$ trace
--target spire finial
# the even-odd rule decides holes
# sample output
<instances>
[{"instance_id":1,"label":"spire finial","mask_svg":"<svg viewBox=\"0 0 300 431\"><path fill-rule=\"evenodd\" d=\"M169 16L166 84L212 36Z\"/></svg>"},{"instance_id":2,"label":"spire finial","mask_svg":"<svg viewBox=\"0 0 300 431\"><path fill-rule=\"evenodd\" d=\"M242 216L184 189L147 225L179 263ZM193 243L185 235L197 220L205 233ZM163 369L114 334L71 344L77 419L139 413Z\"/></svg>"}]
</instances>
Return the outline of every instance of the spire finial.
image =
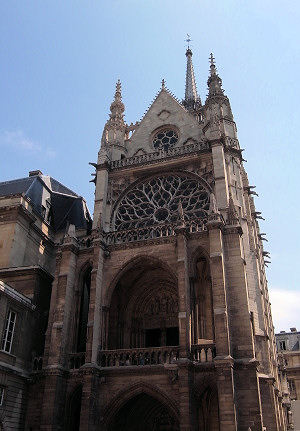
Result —
<instances>
[{"instance_id":1,"label":"spire finial","mask_svg":"<svg viewBox=\"0 0 300 431\"><path fill-rule=\"evenodd\" d=\"M192 58L192 52L189 46L191 40L189 34L186 40L188 43L188 48L186 52L187 62L186 77L185 98L183 102L184 106L190 111L194 110L201 106L201 102L200 98L197 93L196 85L193 67Z\"/></svg>"},{"instance_id":2,"label":"spire finial","mask_svg":"<svg viewBox=\"0 0 300 431\"><path fill-rule=\"evenodd\" d=\"M111 112L110 117L106 125L106 127L118 127L123 129L125 127L124 118L123 120L124 115L123 114L125 110L125 106L122 102L121 87L121 83L119 78L116 84L116 88L113 102L111 103L110 110Z\"/></svg>"},{"instance_id":3,"label":"spire finial","mask_svg":"<svg viewBox=\"0 0 300 431\"><path fill-rule=\"evenodd\" d=\"M210 75L208 79L207 83L209 90L209 96L216 95L216 94L223 95L224 92L222 88L222 81L220 77L218 76L217 71L215 64L215 57L214 59L212 52L209 59L210 63Z\"/></svg>"},{"instance_id":4,"label":"spire finial","mask_svg":"<svg viewBox=\"0 0 300 431\"><path fill-rule=\"evenodd\" d=\"M121 83L119 78L116 84L116 89L114 99L115 102L120 102L122 101L121 90Z\"/></svg>"},{"instance_id":5,"label":"spire finial","mask_svg":"<svg viewBox=\"0 0 300 431\"><path fill-rule=\"evenodd\" d=\"M162 79L161 86L162 89L165 89L165 79Z\"/></svg>"},{"instance_id":6,"label":"spire finial","mask_svg":"<svg viewBox=\"0 0 300 431\"><path fill-rule=\"evenodd\" d=\"M188 48L187 48L189 51L190 47L190 43L192 40L191 41L190 36L191 35L187 34L187 39L184 41L188 43Z\"/></svg>"}]
</instances>

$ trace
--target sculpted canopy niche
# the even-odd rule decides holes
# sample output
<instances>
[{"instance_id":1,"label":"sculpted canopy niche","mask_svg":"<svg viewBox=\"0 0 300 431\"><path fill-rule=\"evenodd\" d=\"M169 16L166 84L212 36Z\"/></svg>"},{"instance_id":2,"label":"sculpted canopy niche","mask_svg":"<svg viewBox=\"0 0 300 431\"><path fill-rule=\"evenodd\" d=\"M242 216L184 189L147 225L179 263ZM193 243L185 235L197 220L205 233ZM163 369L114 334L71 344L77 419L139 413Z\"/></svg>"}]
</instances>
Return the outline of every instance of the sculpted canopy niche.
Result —
<instances>
[{"instance_id":1,"label":"sculpted canopy niche","mask_svg":"<svg viewBox=\"0 0 300 431\"><path fill-rule=\"evenodd\" d=\"M136 184L120 199L115 208L114 213L113 224L115 230L123 230L143 227L166 223L176 223L180 217L180 213L183 213L185 220L204 218L208 217L210 191L200 178L186 174L171 174L151 178Z\"/></svg>"}]
</instances>

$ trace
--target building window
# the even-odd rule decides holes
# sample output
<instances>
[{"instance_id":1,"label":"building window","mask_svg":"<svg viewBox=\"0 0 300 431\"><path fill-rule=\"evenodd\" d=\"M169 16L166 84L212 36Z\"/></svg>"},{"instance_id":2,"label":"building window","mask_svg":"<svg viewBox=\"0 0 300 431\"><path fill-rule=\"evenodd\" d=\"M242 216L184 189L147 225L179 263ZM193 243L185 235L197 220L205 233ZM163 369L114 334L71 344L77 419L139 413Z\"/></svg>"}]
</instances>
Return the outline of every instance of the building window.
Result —
<instances>
[{"instance_id":1,"label":"building window","mask_svg":"<svg viewBox=\"0 0 300 431\"><path fill-rule=\"evenodd\" d=\"M11 349L14 332L16 319L16 314L15 312L10 310L7 317L4 333L2 341L2 345L1 349L6 352L10 354Z\"/></svg>"},{"instance_id":2,"label":"building window","mask_svg":"<svg viewBox=\"0 0 300 431\"><path fill-rule=\"evenodd\" d=\"M280 350L286 350L286 341L284 340L280 341L279 342L279 346Z\"/></svg>"},{"instance_id":3,"label":"building window","mask_svg":"<svg viewBox=\"0 0 300 431\"><path fill-rule=\"evenodd\" d=\"M178 134L174 129L169 128L161 130L159 132L154 135L152 142L155 150L163 150L167 151L168 149L173 147L177 143L178 139Z\"/></svg>"},{"instance_id":4,"label":"building window","mask_svg":"<svg viewBox=\"0 0 300 431\"><path fill-rule=\"evenodd\" d=\"M89 305L90 297L91 275L91 268L86 271L84 276L83 285L80 308L79 322L78 326L77 347L77 352L85 352L86 350L88 319Z\"/></svg>"}]
</instances>

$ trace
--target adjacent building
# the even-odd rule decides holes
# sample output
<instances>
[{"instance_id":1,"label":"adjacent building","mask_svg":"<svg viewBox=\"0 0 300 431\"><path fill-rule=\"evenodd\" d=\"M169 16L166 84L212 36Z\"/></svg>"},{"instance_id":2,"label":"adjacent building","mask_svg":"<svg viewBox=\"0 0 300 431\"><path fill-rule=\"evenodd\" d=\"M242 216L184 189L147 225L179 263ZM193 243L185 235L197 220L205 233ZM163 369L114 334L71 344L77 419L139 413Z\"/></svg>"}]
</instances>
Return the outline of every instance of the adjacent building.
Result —
<instances>
[{"instance_id":1,"label":"adjacent building","mask_svg":"<svg viewBox=\"0 0 300 431\"><path fill-rule=\"evenodd\" d=\"M58 245L69 228L70 223L85 235L90 231L91 219L84 199L51 177L43 175L40 171L33 171L25 178L0 183L0 332L1 336L0 359L0 422L3 430L24 430L29 391L35 379L31 371L42 369L41 359L44 353L45 337L48 322L52 285L55 273L56 257Z\"/></svg>"},{"instance_id":2,"label":"adjacent building","mask_svg":"<svg viewBox=\"0 0 300 431\"><path fill-rule=\"evenodd\" d=\"M288 389L290 393L291 405L291 409L293 416L294 430L299 431L300 429L300 332L294 327L290 328L290 332L281 331L280 333L276 334L276 340L278 352L280 367L284 372L287 377Z\"/></svg>"}]
</instances>

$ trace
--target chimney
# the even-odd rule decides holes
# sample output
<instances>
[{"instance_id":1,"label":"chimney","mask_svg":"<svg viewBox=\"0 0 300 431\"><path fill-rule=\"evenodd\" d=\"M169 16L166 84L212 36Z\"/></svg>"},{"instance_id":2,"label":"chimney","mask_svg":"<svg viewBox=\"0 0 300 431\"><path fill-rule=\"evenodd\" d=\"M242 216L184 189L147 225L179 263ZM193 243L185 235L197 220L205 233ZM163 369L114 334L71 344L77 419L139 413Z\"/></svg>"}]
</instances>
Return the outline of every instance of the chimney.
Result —
<instances>
[{"instance_id":1,"label":"chimney","mask_svg":"<svg viewBox=\"0 0 300 431\"><path fill-rule=\"evenodd\" d=\"M291 327L290 330L292 332L297 332L297 331L296 327Z\"/></svg>"},{"instance_id":2,"label":"chimney","mask_svg":"<svg viewBox=\"0 0 300 431\"><path fill-rule=\"evenodd\" d=\"M29 177L37 176L41 176L44 174L39 170L35 170L33 171L29 171Z\"/></svg>"}]
</instances>

